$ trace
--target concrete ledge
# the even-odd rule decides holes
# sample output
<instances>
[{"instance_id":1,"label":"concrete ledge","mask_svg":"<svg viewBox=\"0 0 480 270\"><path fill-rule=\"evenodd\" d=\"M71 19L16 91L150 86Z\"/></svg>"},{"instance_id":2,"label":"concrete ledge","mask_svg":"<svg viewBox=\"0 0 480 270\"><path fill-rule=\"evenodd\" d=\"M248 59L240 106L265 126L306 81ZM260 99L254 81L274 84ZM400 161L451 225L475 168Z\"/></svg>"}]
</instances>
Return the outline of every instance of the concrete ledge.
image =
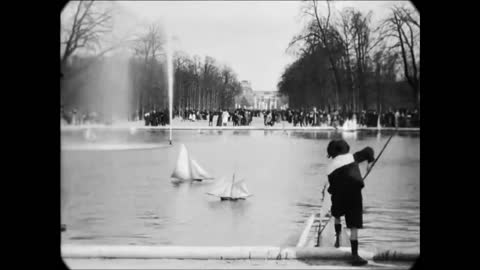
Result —
<instances>
[{"instance_id":1,"label":"concrete ledge","mask_svg":"<svg viewBox=\"0 0 480 270\"><path fill-rule=\"evenodd\" d=\"M89 245L78 245L65 244L61 246L62 258L110 258L133 259L200 259L221 260L230 259L234 260L239 259L259 259L268 260L303 259L346 260L350 257L350 248L344 248L323 247L315 248L303 248L287 247L283 248L270 246L234 246L230 247L210 246L115 246ZM389 251L376 255L363 251L359 251L359 254L367 260L372 260L392 261L396 260L405 261L414 261L418 256L418 254L407 254Z\"/></svg>"},{"instance_id":2,"label":"concrete ledge","mask_svg":"<svg viewBox=\"0 0 480 270\"><path fill-rule=\"evenodd\" d=\"M67 245L62 245L62 257L67 258L148 258L167 259L213 259L217 260L226 259L276 259L281 252L280 248L276 247L263 246L251 247L220 247L208 246L204 247L200 246L101 246Z\"/></svg>"},{"instance_id":3,"label":"concrete ledge","mask_svg":"<svg viewBox=\"0 0 480 270\"><path fill-rule=\"evenodd\" d=\"M333 260L348 260L351 256L351 250L349 247L345 248L323 247L310 247L306 248L296 249L296 259L312 259ZM368 260L372 260L375 254L365 251L359 250L359 255Z\"/></svg>"},{"instance_id":4,"label":"concrete ledge","mask_svg":"<svg viewBox=\"0 0 480 270\"><path fill-rule=\"evenodd\" d=\"M318 270L320 269L329 270L338 269L344 270L349 269L356 270L360 269L365 270L370 269L374 270L383 269L393 269L397 270L404 269L406 270L411 268L411 263L397 263L391 264L370 262L366 265L361 267L351 266L348 262L336 261L323 261L318 260L305 262L301 260L192 260L170 259L109 259L93 258L88 259L74 258L76 259L67 258L63 260L69 269L162 269L314 269Z\"/></svg>"}]
</instances>

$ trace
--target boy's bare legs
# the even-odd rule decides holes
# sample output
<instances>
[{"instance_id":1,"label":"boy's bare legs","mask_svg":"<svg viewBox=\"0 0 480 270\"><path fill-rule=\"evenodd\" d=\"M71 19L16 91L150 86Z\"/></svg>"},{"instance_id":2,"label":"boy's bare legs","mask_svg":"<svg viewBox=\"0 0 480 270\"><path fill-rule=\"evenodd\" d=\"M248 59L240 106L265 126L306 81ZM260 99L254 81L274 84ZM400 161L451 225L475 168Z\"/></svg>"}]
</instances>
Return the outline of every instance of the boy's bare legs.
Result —
<instances>
[{"instance_id":1,"label":"boy's bare legs","mask_svg":"<svg viewBox=\"0 0 480 270\"><path fill-rule=\"evenodd\" d=\"M358 241L358 229L356 228L351 228L350 231L350 240L353 241Z\"/></svg>"}]
</instances>

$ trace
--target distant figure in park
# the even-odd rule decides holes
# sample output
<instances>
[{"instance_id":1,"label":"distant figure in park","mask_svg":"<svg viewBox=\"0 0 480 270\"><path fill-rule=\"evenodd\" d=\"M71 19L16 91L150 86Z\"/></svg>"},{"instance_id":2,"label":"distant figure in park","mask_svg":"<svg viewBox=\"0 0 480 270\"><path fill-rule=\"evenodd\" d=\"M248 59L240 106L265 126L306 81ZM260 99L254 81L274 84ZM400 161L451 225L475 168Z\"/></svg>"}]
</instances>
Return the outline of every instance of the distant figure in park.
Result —
<instances>
[{"instance_id":1,"label":"distant figure in park","mask_svg":"<svg viewBox=\"0 0 480 270\"><path fill-rule=\"evenodd\" d=\"M293 126L296 127L299 120L299 115L297 111L296 110L293 114L292 118Z\"/></svg>"},{"instance_id":2,"label":"distant figure in park","mask_svg":"<svg viewBox=\"0 0 480 270\"><path fill-rule=\"evenodd\" d=\"M399 121L399 127L405 127L406 125L406 115L403 109L400 114Z\"/></svg>"},{"instance_id":3,"label":"distant figure in park","mask_svg":"<svg viewBox=\"0 0 480 270\"><path fill-rule=\"evenodd\" d=\"M72 118L71 122L72 120L72 125L76 125L78 124L77 117L77 111L78 110L74 109L72 111L72 116L71 120Z\"/></svg>"},{"instance_id":4,"label":"distant figure in park","mask_svg":"<svg viewBox=\"0 0 480 270\"><path fill-rule=\"evenodd\" d=\"M397 109L394 116L395 122L395 127L398 128L399 126L399 122L400 114L398 110Z\"/></svg>"},{"instance_id":5,"label":"distant figure in park","mask_svg":"<svg viewBox=\"0 0 480 270\"><path fill-rule=\"evenodd\" d=\"M144 118L145 126L148 126L150 124L149 119L149 113L148 112L144 114Z\"/></svg>"},{"instance_id":6,"label":"distant figure in park","mask_svg":"<svg viewBox=\"0 0 480 270\"><path fill-rule=\"evenodd\" d=\"M151 124L152 126L156 126L158 125L157 122L157 116L156 109L153 109L153 110L150 115L151 115Z\"/></svg>"},{"instance_id":7,"label":"distant figure in park","mask_svg":"<svg viewBox=\"0 0 480 270\"><path fill-rule=\"evenodd\" d=\"M272 119L273 117L271 112L268 112L266 120L266 125L272 125Z\"/></svg>"},{"instance_id":8,"label":"distant figure in park","mask_svg":"<svg viewBox=\"0 0 480 270\"><path fill-rule=\"evenodd\" d=\"M232 117L233 126L237 126L238 125L238 121L239 115L238 111L235 111Z\"/></svg>"},{"instance_id":9,"label":"distant figure in park","mask_svg":"<svg viewBox=\"0 0 480 270\"><path fill-rule=\"evenodd\" d=\"M328 192L331 194L331 213L335 220L335 226L336 238L335 247L339 247L339 238L341 234L341 216L345 216L347 228L351 230L350 238L352 255L351 260L351 265L363 265L368 262L358 255L358 229L363 228L363 206L361 190L364 186L362 175L358 164L364 161L368 161L367 170L373 164L374 158L374 152L371 147L367 147L353 154L349 153L350 148L346 141L341 140L333 140L328 144L327 151L328 158L332 158L331 162L327 167L327 172L329 184Z\"/></svg>"},{"instance_id":10,"label":"distant figure in park","mask_svg":"<svg viewBox=\"0 0 480 270\"><path fill-rule=\"evenodd\" d=\"M202 119L201 116L200 111L197 111L195 117L196 120L201 120Z\"/></svg>"},{"instance_id":11,"label":"distant figure in park","mask_svg":"<svg viewBox=\"0 0 480 270\"><path fill-rule=\"evenodd\" d=\"M227 110L224 110L222 114L222 124L223 126L227 126L229 117L230 117L229 112L228 114Z\"/></svg>"},{"instance_id":12,"label":"distant figure in park","mask_svg":"<svg viewBox=\"0 0 480 270\"><path fill-rule=\"evenodd\" d=\"M280 113L281 112L276 112L275 115L275 122L277 123L281 123L282 119L282 117Z\"/></svg>"},{"instance_id":13,"label":"distant figure in park","mask_svg":"<svg viewBox=\"0 0 480 270\"><path fill-rule=\"evenodd\" d=\"M193 112L191 112L189 116L189 120L192 122L195 122L195 113Z\"/></svg>"},{"instance_id":14,"label":"distant figure in park","mask_svg":"<svg viewBox=\"0 0 480 270\"><path fill-rule=\"evenodd\" d=\"M334 113L333 116L331 123L331 125L335 128L336 128L340 125L339 118L337 113Z\"/></svg>"},{"instance_id":15,"label":"distant figure in park","mask_svg":"<svg viewBox=\"0 0 480 270\"><path fill-rule=\"evenodd\" d=\"M214 113L211 111L209 111L209 116L208 114L209 120L209 126L213 126L213 121Z\"/></svg>"},{"instance_id":16,"label":"distant figure in park","mask_svg":"<svg viewBox=\"0 0 480 270\"><path fill-rule=\"evenodd\" d=\"M301 110L299 118L300 125L302 128L305 124L305 115L304 110Z\"/></svg>"},{"instance_id":17,"label":"distant figure in park","mask_svg":"<svg viewBox=\"0 0 480 270\"><path fill-rule=\"evenodd\" d=\"M217 118L217 126L222 126L222 116L221 111L219 111L216 113L218 117Z\"/></svg>"}]
</instances>

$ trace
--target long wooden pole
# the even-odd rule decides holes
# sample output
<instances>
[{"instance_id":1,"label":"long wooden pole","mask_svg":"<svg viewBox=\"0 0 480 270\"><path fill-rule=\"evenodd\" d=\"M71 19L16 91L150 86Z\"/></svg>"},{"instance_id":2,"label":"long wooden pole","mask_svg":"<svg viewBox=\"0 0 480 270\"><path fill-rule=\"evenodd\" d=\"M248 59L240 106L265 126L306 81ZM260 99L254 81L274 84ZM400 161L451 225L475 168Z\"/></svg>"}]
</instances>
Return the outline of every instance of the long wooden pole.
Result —
<instances>
[{"instance_id":1,"label":"long wooden pole","mask_svg":"<svg viewBox=\"0 0 480 270\"><path fill-rule=\"evenodd\" d=\"M372 165L366 173L364 177L363 178L364 181L366 178L369 174L380 157L386 148L387 144L388 145L394 134L393 132L392 134L387 141L379 154L375 160L374 160Z\"/></svg>"}]
</instances>

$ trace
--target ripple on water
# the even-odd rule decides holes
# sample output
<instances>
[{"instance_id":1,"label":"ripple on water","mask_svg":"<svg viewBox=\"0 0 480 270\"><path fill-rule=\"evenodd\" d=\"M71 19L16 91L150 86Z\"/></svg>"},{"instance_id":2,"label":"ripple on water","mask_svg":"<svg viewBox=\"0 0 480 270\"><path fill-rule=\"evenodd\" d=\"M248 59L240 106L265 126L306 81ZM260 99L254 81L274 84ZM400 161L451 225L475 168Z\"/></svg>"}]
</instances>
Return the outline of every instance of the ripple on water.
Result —
<instances>
[{"instance_id":1,"label":"ripple on water","mask_svg":"<svg viewBox=\"0 0 480 270\"><path fill-rule=\"evenodd\" d=\"M103 238L101 236L89 235L81 235L79 236L72 236L68 238L71 240L94 240Z\"/></svg>"}]
</instances>

